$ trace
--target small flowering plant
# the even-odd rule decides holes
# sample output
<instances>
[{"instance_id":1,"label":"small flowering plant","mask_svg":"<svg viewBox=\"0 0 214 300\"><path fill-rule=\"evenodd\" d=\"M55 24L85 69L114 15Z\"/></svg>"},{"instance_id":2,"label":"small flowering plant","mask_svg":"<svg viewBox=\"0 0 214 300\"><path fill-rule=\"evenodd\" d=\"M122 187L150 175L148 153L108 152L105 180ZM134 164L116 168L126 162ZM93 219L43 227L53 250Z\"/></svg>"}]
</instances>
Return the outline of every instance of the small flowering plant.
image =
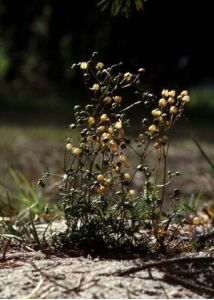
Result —
<instances>
[{"instance_id":1,"label":"small flowering plant","mask_svg":"<svg viewBox=\"0 0 214 300\"><path fill-rule=\"evenodd\" d=\"M64 172L60 186L60 195L59 206L63 210L67 224L67 230L63 235L63 240L75 245L95 249L137 249L146 248L150 243L157 247L165 247L165 243L169 226L174 216L178 216L174 211L170 214L162 213L164 201L178 199L179 191L174 189L173 194L166 197L166 186L170 184L172 177L179 174L167 170L167 158L171 131L175 122L181 117L185 105L190 99L186 90L177 95L174 90L163 90L159 98L143 90L143 79L144 69L140 68L136 74L120 71L121 63L107 67L96 59L96 54L92 54L91 60L72 65L82 72L85 86L89 94L90 103L83 107L79 105L74 106L75 116L75 122L69 126L71 130L80 129L79 139L76 143L71 137L67 138L65 149ZM142 121L135 139L130 139L127 135L126 130L130 123L128 116L130 110L134 109L137 105L142 112ZM136 176L140 177L141 187L136 186ZM136 163L130 159L131 155L136 155ZM42 177L42 183L46 178ZM128 102L131 97L132 103Z\"/></svg>"}]
</instances>

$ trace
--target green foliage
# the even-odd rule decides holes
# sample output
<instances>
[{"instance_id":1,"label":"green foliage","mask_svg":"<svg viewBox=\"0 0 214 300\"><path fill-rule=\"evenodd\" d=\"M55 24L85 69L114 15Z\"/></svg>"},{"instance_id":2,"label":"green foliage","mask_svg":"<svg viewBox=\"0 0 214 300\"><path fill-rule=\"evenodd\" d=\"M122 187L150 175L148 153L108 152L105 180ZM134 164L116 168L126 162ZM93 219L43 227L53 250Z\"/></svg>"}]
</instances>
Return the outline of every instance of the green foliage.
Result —
<instances>
[{"instance_id":1,"label":"green foliage","mask_svg":"<svg viewBox=\"0 0 214 300\"><path fill-rule=\"evenodd\" d=\"M10 173L13 180L14 186L14 192L7 192L7 204L5 209L1 211L0 238L0 240L5 239L9 240L14 239L23 242L26 240L30 243L35 244L37 249L41 249L41 248L46 246L46 240L45 236L48 228L54 218L54 216L49 217L48 215L50 210L47 206L47 204L42 196L39 192L34 190L29 182L25 176L21 173L10 168ZM48 220L48 224L44 230L38 232L37 223L43 219Z\"/></svg>"},{"instance_id":2,"label":"green foliage","mask_svg":"<svg viewBox=\"0 0 214 300\"><path fill-rule=\"evenodd\" d=\"M167 172L167 161L170 139L169 135L175 122L182 116L184 105L190 100L186 90L177 95L175 91L163 90L160 99L143 89L143 79L144 69L140 68L136 75L129 72L121 73L121 63L107 67L96 59L98 54L94 53L89 61L76 64L72 67L81 70L84 80L84 84L91 100L84 108L79 105L74 106L75 116L75 122L69 126L73 132L77 126L80 130L79 141L74 141L72 137L67 137L64 158L64 172L61 176L59 207L64 213L67 225L67 231L60 235L63 240L76 246L97 249L119 249L146 248L149 244L164 249L168 230L170 223L178 219L179 213L174 210L165 217L163 213L163 205L166 200L177 201L180 193L176 188L167 200L165 192L167 187L178 173ZM127 114L138 105L143 117L138 134L134 140L130 140L127 136L126 130L131 124ZM51 174L46 171L38 182L44 186L45 181ZM141 189L137 189L135 185L135 179L137 175L141 177ZM137 160L136 164L129 160L130 153L136 156Z\"/></svg>"},{"instance_id":3,"label":"green foliage","mask_svg":"<svg viewBox=\"0 0 214 300\"><path fill-rule=\"evenodd\" d=\"M144 11L144 0L102 0L98 2L98 6L100 6L102 11L110 7L110 11L112 16L116 16L120 14L126 16L124 17L129 17L133 12L134 10L139 11Z\"/></svg>"},{"instance_id":4,"label":"green foliage","mask_svg":"<svg viewBox=\"0 0 214 300\"><path fill-rule=\"evenodd\" d=\"M211 87L196 87L191 89L191 96L192 100L190 105L192 108L196 108L205 110L206 109L209 111L214 110L214 100L213 102L214 94L214 89Z\"/></svg>"},{"instance_id":5,"label":"green foliage","mask_svg":"<svg viewBox=\"0 0 214 300\"><path fill-rule=\"evenodd\" d=\"M0 79L4 78L8 71L10 66L10 60L8 55L7 54L7 45L6 41L3 45L3 43L0 43Z\"/></svg>"},{"instance_id":6,"label":"green foliage","mask_svg":"<svg viewBox=\"0 0 214 300\"><path fill-rule=\"evenodd\" d=\"M15 202L17 206L22 207L31 207L32 212L35 214L40 212L44 210L45 204L44 200L39 194L34 191L29 181L28 180L21 172L15 171L13 169L9 169L10 173L12 177L15 187L15 192L13 193L8 193L8 197L9 197L11 203Z\"/></svg>"}]
</instances>

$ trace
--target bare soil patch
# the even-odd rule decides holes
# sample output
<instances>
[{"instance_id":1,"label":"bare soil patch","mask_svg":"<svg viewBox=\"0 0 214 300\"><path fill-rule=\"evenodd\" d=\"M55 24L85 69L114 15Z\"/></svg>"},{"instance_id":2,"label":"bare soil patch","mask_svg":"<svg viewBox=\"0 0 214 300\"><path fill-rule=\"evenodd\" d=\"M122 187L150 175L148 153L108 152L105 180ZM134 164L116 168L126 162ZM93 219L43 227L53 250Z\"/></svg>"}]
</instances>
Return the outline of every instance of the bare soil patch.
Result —
<instances>
[{"instance_id":1,"label":"bare soil patch","mask_svg":"<svg viewBox=\"0 0 214 300\"><path fill-rule=\"evenodd\" d=\"M70 257L62 253L54 254L46 254L39 251L38 252L23 250L19 252L11 250L6 256L6 260L0 262L0 298L22 298L26 299L37 298L41 299L56 298L118 298L122 299L131 298L191 298L214 298L214 286L213 279L214 271L214 248L209 250L197 253L193 253L182 258L183 256L178 255L173 258L163 257L156 258L146 255L144 257L127 260L106 259L78 256L80 257Z\"/></svg>"}]
</instances>

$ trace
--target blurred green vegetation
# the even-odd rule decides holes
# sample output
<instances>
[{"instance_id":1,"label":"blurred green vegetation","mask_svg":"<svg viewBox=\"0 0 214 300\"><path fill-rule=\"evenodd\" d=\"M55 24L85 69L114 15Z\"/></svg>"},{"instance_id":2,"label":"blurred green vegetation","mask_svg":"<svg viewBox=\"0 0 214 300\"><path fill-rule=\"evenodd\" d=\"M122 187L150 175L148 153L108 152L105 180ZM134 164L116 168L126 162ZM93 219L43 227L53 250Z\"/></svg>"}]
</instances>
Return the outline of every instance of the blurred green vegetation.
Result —
<instances>
[{"instance_id":1,"label":"blurred green vegetation","mask_svg":"<svg viewBox=\"0 0 214 300\"><path fill-rule=\"evenodd\" d=\"M190 90L191 98L192 100L190 104L191 108L194 108L208 110L214 110L214 87L195 87Z\"/></svg>"}]
</instances>

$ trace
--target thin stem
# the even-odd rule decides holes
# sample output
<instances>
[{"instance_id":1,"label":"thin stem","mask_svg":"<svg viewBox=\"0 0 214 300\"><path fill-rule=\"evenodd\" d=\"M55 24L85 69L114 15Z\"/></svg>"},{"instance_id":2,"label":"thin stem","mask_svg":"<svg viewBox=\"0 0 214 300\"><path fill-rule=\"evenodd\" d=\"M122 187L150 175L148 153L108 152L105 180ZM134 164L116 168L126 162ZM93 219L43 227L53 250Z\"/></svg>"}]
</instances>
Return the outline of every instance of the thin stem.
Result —
<instances>
[{"instance_id":1,"label":"thin stem","mask_svg":"<svg viewBox=\"0 0 214 300\"><path fill-rule=\"evenodd\" d=\"M133 107L142 103L141 99L140 101L138 101L123 109L118 112L122 113L124 112L127 111Z\"/></svg>"},{"instance_id":2,"label":"thin stem","mask_svg":"<svg viewBox=\"0 0 214 300\"><path fill-rule=\"evenodd\" d=\"M165 192L166 183L167 171L167 158L169 146L169 141L167 145L166 151L165 152L165 147L163 147L163 160L164 158L163 165L164 163L163 167L164 167L163 174L164 178L163 176L163 187L161 199L160 204L160 213L162 210L162 208L164 200Z\"/></svg>"}]
</instances>

